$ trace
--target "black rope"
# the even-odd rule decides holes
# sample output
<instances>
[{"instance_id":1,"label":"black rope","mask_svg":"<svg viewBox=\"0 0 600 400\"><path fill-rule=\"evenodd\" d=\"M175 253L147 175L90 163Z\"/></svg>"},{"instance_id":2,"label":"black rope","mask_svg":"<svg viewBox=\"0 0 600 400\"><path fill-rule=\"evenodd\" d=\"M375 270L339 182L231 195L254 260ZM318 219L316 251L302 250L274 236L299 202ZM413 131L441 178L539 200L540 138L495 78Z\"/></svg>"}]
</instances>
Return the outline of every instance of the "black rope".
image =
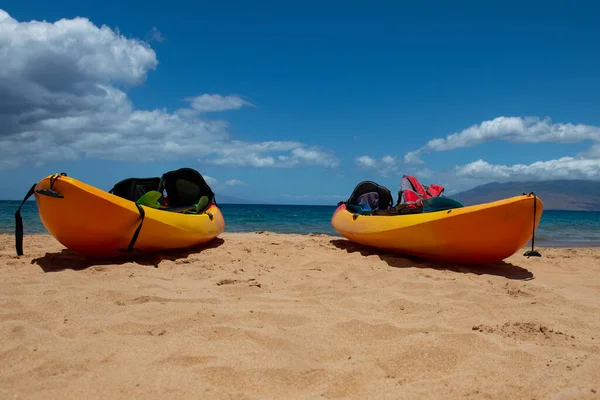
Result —
<instances>
[{"instance_id":1,"label":"black rope","mask_svg":"<svg viewBox=\"0 0 600 400\"><path fill-rule=\"evenodd\" d=\"M541 257L541 255L538 251L534 250L535 235L536 213L537 198L534 192L529 193L529 194L534 196L533 218L533 226L532 241L531 250L528 251L524 253L524 256L527 256L528 258L532 256L537 257Z\"/></svg>"}]
</instances>

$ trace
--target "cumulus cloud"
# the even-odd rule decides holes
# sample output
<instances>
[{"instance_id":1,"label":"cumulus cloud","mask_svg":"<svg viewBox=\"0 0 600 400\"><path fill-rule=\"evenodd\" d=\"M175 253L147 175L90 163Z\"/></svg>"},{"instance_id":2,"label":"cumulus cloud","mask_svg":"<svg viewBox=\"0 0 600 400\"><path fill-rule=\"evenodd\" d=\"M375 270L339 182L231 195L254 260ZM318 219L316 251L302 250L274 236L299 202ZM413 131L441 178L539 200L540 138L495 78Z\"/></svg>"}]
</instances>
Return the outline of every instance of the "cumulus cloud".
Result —
<instances>
[{"instance_id":1,"label":"cumulus cloud","mask_svg":"<svg viewBox=\"0 0 600 400\"><path fill-rule=\"evenodd\" d=\"M211 177L212 176L203 175L204 178L208 185L212 187L214 191L215 190L221 190L221 189L233 187L238 186L247 186L247 184L239 180L235 179L231 179L221 183L215 178Z\"/></svg>"},{"instance_id":2,"label":"cumulus cloud","mask_svg":"<svg viewBox=\"0 0 600 400\"><path fill-rule=\"evenodd\" d=\"M424 164L424 162L420 159L419 155L419 151L415 151L413 152L409 152L404 155L404 163L409 164Z\"/></svg>"},{"instance_id":3,"label":"cumulus cloud","mask_svg":"<svg viewBox=\"0 0 600 400\"><path fill-rule=\"evenodd\" d=\"M531 164L499 165L494 165L480 159L466 165L455 167L456 176L487 181L493 180L502 181L535 180L562 179L587 179L600 180L600 159L591 159L568 157L561 158L547 161L538 161Z\"/></svg>"},{"instance_id":4,"label":"cumulus cloud","mask_svg":"<svg viewBox=\"0 0 600 400\"><path fill-rule=\"evenodd\" d=\"M239 180L235 179L232 179L227 181L226 180L225 185L228 186L232 187L235 186L246 186L246 183L243 182Z\"/></svg>"},{"instance_id":5,"label":"cumulus cloud","mask_svg":"<svg viewBox=\"0 0 600 400\"><path fill-rule=\"evenodd\" d=\"M526 164L505 165L501 164L491 164L481 159L473 162L436 173L439 178L454 182L459 186L485 183L493 180L500 181L565 179L600 179L600 127L582 124L562 123L552 123L550 118L541 119L534 117L523 118L517 117L499 117L492 120L486 121L445 137L431 140L422 147L404 155L404 164L424 164L420 157L422 154L439 151L448 151L459 148L472 147L492 140L502 140L514 143L575 143L591 140L592 144L589 149L576 155L576 157L564 157L557 159Z\"/></svg>"},{"instance_id":6,"label":"cumulus cloud","mask_svg":"<svg viewBox=\"0 0 600 400\"><path fill-rule=\"evenodd\" d=\"M85 18L63 19L55 22L37 21L19 22L0 8L0 138L0 168L13 168L31 161L39 165L50 161L79 160L88 158L152 162L157 159L168 160L193 157L209 164L269 167L312 165L326 167L338 166L338 160L333 155L300 142L282 141L259 143L236 141L231 138L228 121L204 118L207 112L234 110L251 104L240 97L209 94L186 98L190 106L173 112L162 109L144 110L136 109L124 90L126 86L139 85L145 81L149 72L158 67L156 52L144 41L128 38L106 26L98 27Z\"/></svg>"},{"instance_id":7,"label":"cumulus cloud","mask_svg":"<svg viewBox=\"0 0 600 400\"><path fill-rule=\"evenodd\" d=\"M298 147L293 149L291 158L292 162L297 163L305 163L319 165L327 167L335 167L339 165L339 163L337 159L331 155L325 153L315 148L310 148Z\"/></svg>"},{"instance_id":8,"label":"cumulus cloud","mask_svg":"<svg viewBox=\"0 0 600 400\"><path fill-rule=\"evenodd\" d=\"M591 148L586 151L579 154L578 155L585 158L596 159L600 159L600 141L599 139L598 143L594 144Z\"/></svg>"},{"instance_id":9,"label":"cumulus cloud","mask_svg":"<svg viewBox=\"0 0 600 400\"><path fill-rule=\"evenodd\" d=\"M360 157L356 157L356 163L358 166L365 167L372 167L376 164L376 160L371 157L367 156L358 156Z\"/></svg>"},{"instance_id":10,"label":"cumulus cloud","mask_svg":"<svg viewBox=\"0 0 600 400\"><path fill-rule=\"evenodd\" d=\"M217 179L214 178L206 175L203 175L204 178L206 182L209 186L213 186L217 184Z\"/></svg>"},{"instance_id":11,"label":"cumulus cloud","mask_svg":"<svg viewBox=\"0 0 600 400\"><path fill-rule=\"evenodd\" d=\"M402 165L397 158L389 155L386 155L378 159L365 155L354 158L356 165L364 169L369 169L376 170L379 175L386 177L392 175L397 175L402 173Z\"/></svg>"},{"instance_id":12,"label":"cumulus cloud","mask_svg":"<svg viewBox=\"0 0 600 400\"><path fill-rule=\"evenodd\" d=\"M301 165L307 165L327 167L335 167L339 165L339 159L330 153L314 148L308 148L303 144L299 142L287 141L272 141L254 144L238 141L231 141L228 145L215 150L216 157L212 155L198 160L199 162L214 165L224 165L240 167L244 167L248 166L261 168L265 167L284 168L289 168Z\"/></svg>"},{"instance_id":13,"label":"cumulus cloud","mask_svg":"<svg viewBox=\"0 0 600 400\"><path fill-rule=\"evenodd\" d=\"M539 143L543 142L566 143L573 143L590 140L600 143L600 127L581 124L561 123L552 123L550 118L541 119L536 117L523 118L519 117L506 117L502 116L489 121L484 121L478 125L474 125L460 132L454 133L442 138L438 138L431 140L419 149L406 154L404 158L405 162L418 164L423 162L419 156L424 153L439 151L446 151L459 148L470 147L492 140L503 140L516 143Z\"/></svg>"},{"instance_id":14,"label":"cumulus cloud","mask_svg":"<svg viewBox=\"0 0 600 400\"><path fill-rule=\"evenodd\" d=\"M364 155L355 158L356 165L366 168L370 168L375 167L379 168L383 166L386 167L396 166L398 162L397 158L392 156L388 155L383 156L382 158L378 160L369 156Z\"/></svg>"},{"instance_id":15,"label":"cumulus cloud","mask_svg":"<svg viewBox=\"0 0 600 400\"><path fill-rule=\"evenodd\" d=\"M242 106L253 106L253 104L243 99L237 95L233 95L225 96L217 94L204 94L200 96L186 98L185 100L191 102L191 109L201 112L214 112L230 110L236 110L242 108Z\"/></svg>"}]
</instances>

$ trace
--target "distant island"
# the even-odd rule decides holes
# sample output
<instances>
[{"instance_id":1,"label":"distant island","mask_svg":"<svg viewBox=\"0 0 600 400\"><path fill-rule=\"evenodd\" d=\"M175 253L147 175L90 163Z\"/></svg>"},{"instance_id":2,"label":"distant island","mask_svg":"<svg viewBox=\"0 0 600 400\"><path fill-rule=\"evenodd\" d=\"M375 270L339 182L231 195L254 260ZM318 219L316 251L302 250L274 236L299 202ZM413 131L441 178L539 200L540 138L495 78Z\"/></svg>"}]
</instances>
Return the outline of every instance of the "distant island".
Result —
<instances>
[{"instance_id":1,"label":"distant island","mask_svg":"<svg viewBox=\"0 0 600 400\"><path fill-rule=\"evenodd\" d=\"M460 201L465 205L471 205L484 203L518 195L533 192L543 200L545 210L553 210L594 211L600 211L600 181L584 180L550 180L548 181L510 182L501 183L495 182L478 186L469 190L448 196Z\"/></svg>"}]
</instances>

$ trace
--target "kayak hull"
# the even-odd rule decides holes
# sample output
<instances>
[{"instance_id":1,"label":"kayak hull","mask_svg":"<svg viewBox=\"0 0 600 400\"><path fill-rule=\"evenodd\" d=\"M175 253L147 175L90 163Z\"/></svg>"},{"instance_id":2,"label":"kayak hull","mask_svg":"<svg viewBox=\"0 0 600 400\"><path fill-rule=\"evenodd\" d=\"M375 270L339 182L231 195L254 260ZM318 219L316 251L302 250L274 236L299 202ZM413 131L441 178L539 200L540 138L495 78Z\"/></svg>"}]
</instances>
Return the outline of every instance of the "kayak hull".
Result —
<instances>
[{"instance_id":1,"label":"kayak hull","mask_svg":"<svg viewBox=\"0 0 600 400\"><path fill-rule=\"evenodd\" d=\"M543 203L541 199L530 194L477 205L425 213L387 216L381 215L360 215L356 217L346 209L344 204L340 205L333 214L331 224L336 231L349 240L361 244L427 259L469 264L499 262L512 255L520 249L531 239L535 225L536 230L543 210ZM536 208L534 221L534 200Z\"/></svg>"},{"instance_id":2,"label":"kayak hull","mask_svg":"<svg viewBox=\"0 0 600 400\"><path fill-rule=\"evenodd\" d=\"M39 181L34 192L40 218L47 230L63 245L74 252L91 256L111 257L122 256L128 247L141 221L142 225L133 248L145 252L187 248L205 243L215 238L224 231L225 223L220 209L214 203L204 214L185 214L166 211L140 205L145 214L143 220L135 203L92 186L73 178L65 176L53 175ZM53 196L52 192L59 193L61 197Z\"/></svg>"}]
</instances>

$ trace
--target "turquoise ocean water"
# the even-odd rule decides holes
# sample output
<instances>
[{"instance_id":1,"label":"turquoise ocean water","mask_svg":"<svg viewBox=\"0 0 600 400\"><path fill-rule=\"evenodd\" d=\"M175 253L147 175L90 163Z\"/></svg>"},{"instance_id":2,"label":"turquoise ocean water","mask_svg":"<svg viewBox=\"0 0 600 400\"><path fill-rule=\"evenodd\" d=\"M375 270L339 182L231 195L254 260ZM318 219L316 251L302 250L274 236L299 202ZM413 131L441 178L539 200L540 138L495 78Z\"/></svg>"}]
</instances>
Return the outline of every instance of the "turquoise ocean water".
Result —
<instances>
[{"instance_id":1,"label":"turquoise ocean water","mask_svg":"<svg viewBox=\"0 0 600 400\"><path fill-rule=\"evenodd\" d=\"M336 206L255 205L219 204L226 220L226 232L239 232L270 231L278 233L295 233L304 234L308 233L338 235L331 226L330 221ZM536 245L545 246L561 247L572 246L576 247L593 246L600 246L600 212L560 211L546 210L543 214L536 236ZM39 218L35 201L29 201L24 206L21 213L23 218L25 234L40 233L48 233ZM14 233L15 225L14 214L21 201L0 201L0 233Z\"/></svg>"}]
</instances>

